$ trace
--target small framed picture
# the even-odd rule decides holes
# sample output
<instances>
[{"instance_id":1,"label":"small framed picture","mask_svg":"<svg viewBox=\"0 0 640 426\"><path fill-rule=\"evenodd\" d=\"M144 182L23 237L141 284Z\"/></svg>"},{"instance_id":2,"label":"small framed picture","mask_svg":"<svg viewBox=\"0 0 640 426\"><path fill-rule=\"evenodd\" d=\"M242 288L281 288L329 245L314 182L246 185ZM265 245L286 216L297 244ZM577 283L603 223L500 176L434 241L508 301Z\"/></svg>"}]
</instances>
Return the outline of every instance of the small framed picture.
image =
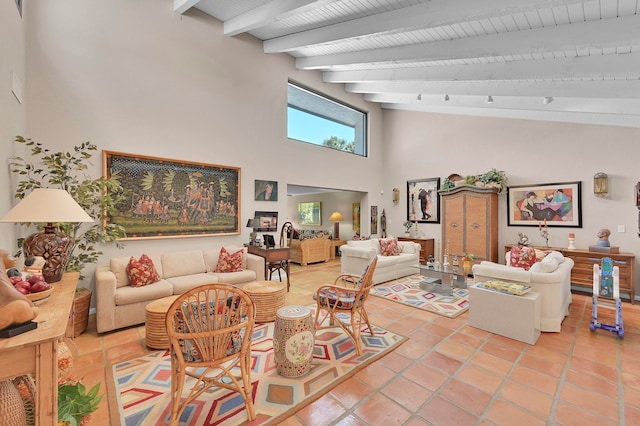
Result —
<instances>
[{"instance_id":1,"label":"small framed picture","mask_svg":"<svg viewBox=\"0 0 640 426\"><path fill-rule=\"evenodd\" d=\"M255 201L278 201L278 181L260 180L255 180Z\"/></svg>"}]
</instances>

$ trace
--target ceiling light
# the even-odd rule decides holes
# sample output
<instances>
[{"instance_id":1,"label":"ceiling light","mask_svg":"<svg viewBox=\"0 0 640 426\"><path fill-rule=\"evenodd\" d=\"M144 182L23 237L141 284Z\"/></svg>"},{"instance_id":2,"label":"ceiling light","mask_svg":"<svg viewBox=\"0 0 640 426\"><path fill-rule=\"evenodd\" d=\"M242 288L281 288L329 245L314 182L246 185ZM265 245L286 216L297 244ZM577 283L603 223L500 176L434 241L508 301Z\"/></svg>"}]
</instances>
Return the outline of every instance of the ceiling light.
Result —
<instances>
[{"instance_id":1,"label":"ceiling light","mask_svg":"<svg viewBox=\"0 0 640 426\"><path fill-rule=\"evenodd\" d=\"M422 100L422 95L420 94L417 95L417 100L420 101Z\"/></svg>"},{"instance_id":2,"label":"ceiling light","mask_svg":"<svg viewBox=\"0 0 640 426\"><path fill-rule=\"evenodd\" d=\"M486 102L489 103L493 103L493 98L490 94L489 96L487 96Z\"/></svg>"},{"instance_id":3,"label":"ceiling light","mask_svg":"<svg viewBox=\"0 0 640 426\"><path fill-rule=\"evenodd\" d=\"M447 94L445 94L443 99L445 100L443 101L449 101L450 99L449 95Z\"/></svg>"},{"instance_id":4,"label":"ceiling light","mask_svg":"<svg viewBox=\"0 0 640 426\"><path fill-rule=\"evenodd\" d=\"M543 104L546 105L547 105L554 101L554 98L552 97L544 97L543 100Z\"/></svg>"}]
</instances>

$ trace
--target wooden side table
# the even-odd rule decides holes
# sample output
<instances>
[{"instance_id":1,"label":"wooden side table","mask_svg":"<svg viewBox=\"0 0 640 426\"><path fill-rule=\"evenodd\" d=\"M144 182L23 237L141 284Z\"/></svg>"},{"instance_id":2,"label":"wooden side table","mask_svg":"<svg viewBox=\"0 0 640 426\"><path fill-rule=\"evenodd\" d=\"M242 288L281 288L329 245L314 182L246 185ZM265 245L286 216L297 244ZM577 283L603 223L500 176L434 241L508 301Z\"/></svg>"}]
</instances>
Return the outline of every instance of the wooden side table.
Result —
<instances>
[{"instance_id":1,"label":"wooden side table","mask_svg":"<svg viewBox=\"0 0 640 426\"><path fill-rule=\"evenodd\" d=\"M265 278L268 278L268 273L270 264L285 262L286 273L287 277L287 292L290 290L290 270L289 265L290 255L290 251L289 247L280 247L268 248L250 245L246 245L249 253L265 258Z\"/></svg>"},{"instance_id":2,"label":"wooden side table","mask_svg":"<svg viewBox=\"0 0 640 426\"><path fill-rule=\"evenodd\" d=\"M337 252L339 249L339 247L346 244L346 240L331 240L331 244L330 257L331 260L335 259Z\"/></svg>"},{"instance_id":3,"label":"wooden side table","mask_svg":"<svg viewBox=\"0 0 640 426\"><path fill-rule=\"evenodd\" d=\"M145 309L145 343L147 347L155 349L166 349L170 348L170 343L167 332L165 318L168 310L173 303L180 295L174 295L162 298L149 303Z\"/></svg>"},{"instance_id":4,"label":"wooden side table","mask_svg":"<svg viewBox=\"0 0 640 426\"><path fill-rule=\"evenodd\" d=\"M285 305L286 288L284 283L272 281L258 281L258 282L246 284L242 288L249 296L254 303L255 307L255 322L270 322L275 321L277 311Z\"/></svg>"},{"instance_id":5,"label":"wooden side table","mask_svg":"<svg viewBox=\"0 0 640 426\"><path fill-rule=\"evenodd\" d=\"M58 412L58 386L57 382L58 370L57 352L58 342L68 332L69 318L74 300L79 273L64 273L62 280L52 285L53 291L50 297L39 304L39 315L33 320L38 323L38 328L13 337L0 339L0 365L7 366L0 371L0 380L35 372L36 388L36 425L50 425L57 424Z\"/></svg>"}]
</instances>

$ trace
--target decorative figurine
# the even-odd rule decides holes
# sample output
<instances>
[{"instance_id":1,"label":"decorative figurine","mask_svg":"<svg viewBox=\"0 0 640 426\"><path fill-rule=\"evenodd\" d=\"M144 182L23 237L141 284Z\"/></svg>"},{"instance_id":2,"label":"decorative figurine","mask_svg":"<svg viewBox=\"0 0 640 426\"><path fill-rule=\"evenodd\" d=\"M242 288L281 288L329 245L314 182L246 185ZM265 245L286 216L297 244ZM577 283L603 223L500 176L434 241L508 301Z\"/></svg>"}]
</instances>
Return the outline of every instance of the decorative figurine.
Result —
<instances>
[{"instance_id":1,"label":"decorative figurine","mask_svg":"<svg viewBox=\"0 0 640 426\"><path fill-rule=\"evenodd\" d=\"M519 247L529 246L530 242L528 236L525 234L521 232L518 232L519 239L518 244Z\"/></svg>"},{"instance_id":2,"label":"decorative figurine","mask_svg":"<svg viewBox=\"0 0 640 426\"><path fill-rule=\"evenodd\" d=\"M570 233L569 235L568 242L569 242L568 247L569 250L574 250L576 249L575 242L575 235L574 233Z\"/></svg>"},{"instance_id":3,"label":"decorative figurine","mask_svg":"<svg viewBox=\"0 0 640 426\"><path fill-rule=\"evenodd\" d=\"M597 234L596 235L599 239L597 243L598 246L603 247L610 247L610 243L608 239L611 234L610 230L606 228L602 228L604 229L599 230Z\"/></svg>"}]
</instances>

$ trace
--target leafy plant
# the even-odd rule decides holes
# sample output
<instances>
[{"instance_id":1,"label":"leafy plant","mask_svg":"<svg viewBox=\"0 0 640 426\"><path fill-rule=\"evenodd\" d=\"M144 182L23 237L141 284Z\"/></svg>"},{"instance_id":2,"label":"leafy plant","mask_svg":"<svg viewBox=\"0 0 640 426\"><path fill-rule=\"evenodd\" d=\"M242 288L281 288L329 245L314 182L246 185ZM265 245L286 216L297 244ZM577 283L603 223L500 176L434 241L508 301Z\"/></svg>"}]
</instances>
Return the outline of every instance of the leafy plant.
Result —
<instances>
[{"instance_id":1,"label":"leafy plant","mask_svg":"<svg viewBox=\"0 0 640 426\"><path fill-rule=\"evenodd\" d=\"M21 177L14 197L21 199L34 189L39 188L55 187L66 190L74 199L95 221L93 225L83 228L81 223L58 223L58 229L73 238L72 248L66 271L81 271L87 263L96 263L103 253L97 247L97 243L116 242L117 248L122 248L122 244L117 241L126 236L125 229L120 225L109 223L108 216L117 212L115 207L126 196L122 187L116 179L103 177L92 178L84 174L94 151L97 151L97 146L88 142L75 146L73 152L52 152L42 144L18 135L14 141L30 147L30 161L20 157L12 157L10 163L11 171ZM21 247L23 239L18 239L18 246Z\"/></svg>"},{"instance_id":2,"label":"leafy plant","mask_svg":"<svg viewBox=\"0 0 640 426\"><path fill-rule=\"evenodd\" d=\"M95 384L87 393L86 387L79 381L69 380L58 385L58 420L59 424L68 424L71 426L77 426L83 424L83 418L89 415L97 410L99 404L102 399L102 395L98 395L100 387L100 383Z\"/></svg>"},{"instance_id":3,"label":"leafy plant","mask_svg":"<svg viewBox=\"0 0 640 426\"><path fill-rule=\"evenodd\" d=\"M404 228L405 226L406 232L410 232L409 231L413 225L413 222L406 220L403 224Z\"/></svg>"},{"instance_id":4,"label":"leafy plant","mask_svg":"<svg viewBox=\"0 0 640 426\"><path fill-rule=\"evenodd\" d=\"M505 191L507 187L506 185L507 181L506 175L503 171L499 171L494 168L489 171L479 176L478 180L486 185L492 185L498 188L498 192L501 193Z\"/></svg>"}]
</instances>

